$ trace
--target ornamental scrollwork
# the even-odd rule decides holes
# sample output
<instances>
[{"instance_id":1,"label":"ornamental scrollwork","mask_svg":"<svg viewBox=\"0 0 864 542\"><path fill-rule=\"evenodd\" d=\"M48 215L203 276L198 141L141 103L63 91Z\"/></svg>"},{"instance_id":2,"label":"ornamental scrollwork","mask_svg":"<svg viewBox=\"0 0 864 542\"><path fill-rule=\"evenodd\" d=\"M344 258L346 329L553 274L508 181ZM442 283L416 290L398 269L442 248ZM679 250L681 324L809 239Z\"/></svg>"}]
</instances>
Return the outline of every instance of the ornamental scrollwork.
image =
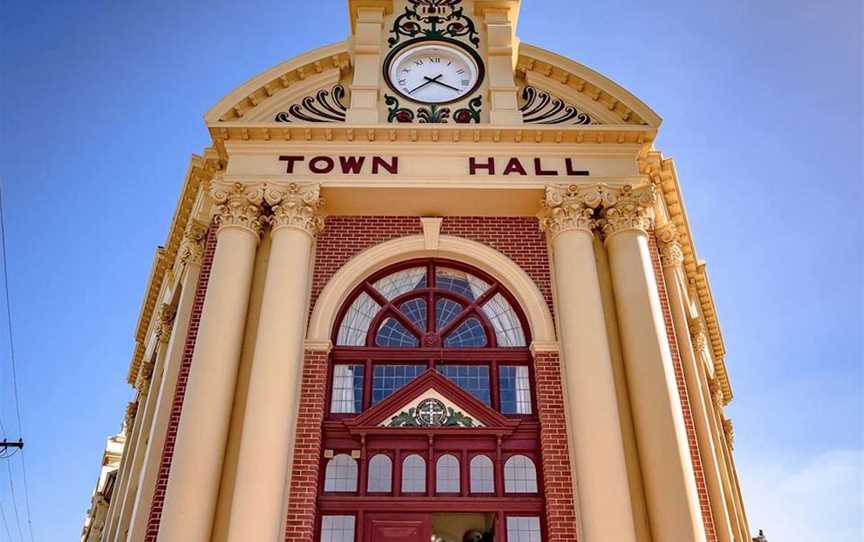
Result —
<instances>
[{"instance_id":1,"label":"ornamental scrollwork","mask_svg":"<svg viewBox=\"0 0 864 542\"><path fill-rule=\"evenodd\" d=\"M385 94L385 104L388 108L388 115L387 119L389 123L413 123L416 118L419 123L430 124L447 124L451 119L458 124L480 123L482 96L476 96L468 102L467 107L458 109L454 112L448 107L443 107L433 103L428 106L419 107L415 113L412 109L402 106L397 97Z\"/></svg>"},{"instance_id":2,"label":"ornamental scrollwork","mask_svg":"<svg viewBox=\"0 0 864 542\"><path fill-rule=\"evenodd\" d=\"M178 252L181 265L196 264L200 264L203 256L204 248L204 240L208 231L208 225L192 219L187 226Z\"/></svg>"},{"instance_id":3,"label":"ornamental scrollwork","mask_svg":"<svg viewBox=\"0 0 864 542\"><path fill-rule=\"evenodd\" d=\"M291 105L287 111L278 112L275 116L275 122L295 122L328 123L345 122L347 114L347 109L343 102L346 95L345 87L339 83L328 90L324 89L318 90L314 96L306 96L299 103Z\"/></svg>"},{"instance_id":4,"label":"ornamental scrollwork","mask_svg":"<svg viewBox=\"0 0 864 542\"><path fill-rule=\"evenodd\" d=\"M446 405L439 400L434 398L421 401L416 407L412 407L392 417L388 423L388 427L463 427L467 428L476 427L475 421L470 417Z\"/></svg>"},{"instance_id":5,"label":"ornamental scrollwork","mask_svg":"<svg viewBox=\"0 0 864 542\"><path fill-rule=\"evenodd\" d=\"M525 86L521 93L523 103L520 109L525 124L559 124L582 125L596 124L594 120L586 113L580 110L575 106L567 103L562 99L548 92L532 86Z\"/></svg>"},{"instance_id":6,"label":"ornamental scrollwork","mask_svg":"<svg viewBox=\"0 0 864 542\"><path fill-rule=\"evenodd\" d=\"M480 41L474 21L464 14L464 8L460 5L463 0L409 0L410 6L405 7L405 12L397 16L389 33L393 35L388 39L388 43L391 48L398 44L403 36L409 39L421 37L432 39L454 39L462 37L466 37L475 47L479 47Z\"/></svg>"},{"instance_id":7,"label":"ornamental scrollwork","mask_svg":"<svg viewBox=\"0 0 864 542\"><path fill-rule=\"evenodd\" d=\"M156 333L158 340L163 343L167 343L169 341L173 327L173 323L176 315L176 308L174 305L167 303L162 303L160 306L158 317Z\"/></svg>"}]
</instances>

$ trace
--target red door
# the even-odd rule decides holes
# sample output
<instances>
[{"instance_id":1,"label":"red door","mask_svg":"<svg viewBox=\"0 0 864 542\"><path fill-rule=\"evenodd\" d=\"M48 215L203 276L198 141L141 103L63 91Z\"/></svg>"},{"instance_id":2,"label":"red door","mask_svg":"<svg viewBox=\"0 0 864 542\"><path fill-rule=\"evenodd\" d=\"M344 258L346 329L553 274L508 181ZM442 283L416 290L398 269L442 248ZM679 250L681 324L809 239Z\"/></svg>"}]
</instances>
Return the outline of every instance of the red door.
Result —
<instances>
[{"instance_id":1,"label":"red door","mask_svg":"<svg viewBox=\"0 0 864 542\"><path fill-rule=\"evenodd\" d=\"M431 535L431 516L424 514L368 514L366 520L364 542L429 542Z\"/></svg>"}]
</instances>

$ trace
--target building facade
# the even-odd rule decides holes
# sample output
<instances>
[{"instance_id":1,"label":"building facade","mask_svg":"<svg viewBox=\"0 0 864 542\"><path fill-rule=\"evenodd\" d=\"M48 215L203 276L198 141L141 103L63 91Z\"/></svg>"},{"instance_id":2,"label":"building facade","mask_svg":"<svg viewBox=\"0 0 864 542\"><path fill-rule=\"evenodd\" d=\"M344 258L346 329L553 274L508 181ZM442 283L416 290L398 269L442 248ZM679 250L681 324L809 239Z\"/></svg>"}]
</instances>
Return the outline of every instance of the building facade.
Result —
<instances>
[{"instance_id":1,"label":"building facade","mask_svg":"<svg viewBox=\"0 0 864 542\"><path fill-rule=\"evenodd\" d=\"M127 410L122 458L99 510L100 534L87 530L83 540L216 542L263 541L385 542L476 541L750 542L751 537L734 464L732 424L723 411L733 397L724 362L725 351L706 269L695 250L674 165L653 146L661 118L616 83L578 63L516 39L520 0L348 0L350 38L292 59L250 80L215 105L205 116L213 145L192 158L167 240L156 253L140 316L128 378L137 395Z\"/></svg>"}]
</instances>

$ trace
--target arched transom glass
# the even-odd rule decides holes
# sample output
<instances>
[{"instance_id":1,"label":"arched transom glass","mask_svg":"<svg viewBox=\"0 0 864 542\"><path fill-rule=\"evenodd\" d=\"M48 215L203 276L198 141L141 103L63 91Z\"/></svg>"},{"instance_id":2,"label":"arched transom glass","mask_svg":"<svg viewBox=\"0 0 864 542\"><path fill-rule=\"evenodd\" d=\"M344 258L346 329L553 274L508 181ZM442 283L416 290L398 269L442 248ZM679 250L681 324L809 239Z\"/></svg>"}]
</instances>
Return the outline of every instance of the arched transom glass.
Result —
<instances>
[{"instance_id":1,"label":"arched transom glass","mask_svg":"<svg viewBox=\"0 0 864 542\"><path fill-rule=\"evenodd\" d=\"M452 262L430 260L409 263L374 276L359 287L343 312L335 339L336 347L366 347L396 349L427 348L517 348L526 346L526 336L522 318L515 308L509 294L490 277Z\"/></svg>"}]
</instances>

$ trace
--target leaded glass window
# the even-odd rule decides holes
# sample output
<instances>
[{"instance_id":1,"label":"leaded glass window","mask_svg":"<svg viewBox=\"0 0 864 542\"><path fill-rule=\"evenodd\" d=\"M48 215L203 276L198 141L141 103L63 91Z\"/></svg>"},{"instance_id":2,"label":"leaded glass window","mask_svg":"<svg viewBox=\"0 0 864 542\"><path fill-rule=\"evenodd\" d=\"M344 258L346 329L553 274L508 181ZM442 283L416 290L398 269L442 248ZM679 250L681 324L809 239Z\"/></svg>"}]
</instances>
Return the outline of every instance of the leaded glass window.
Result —
<instances>
[{"instance_id":1,"label":"leaded glass window","mask_svg":"<svg viewBox=\"0 0 864 542\"><path fill-rule=\"evenodd\" d=\"M461 485L459 460L452 455L448 454L440 456L436 463L436 491L439 493L456 493L460 492Z\"/></svg>"},{"instance_id":2,"label":"leaded glass window","mask_svg":"<svg viewBox=\"0 0 864 542\"><path fill-rule=\"evenodd\" d=\"M519 517L509 516L507 519L507 538L508 542L542 542L539 517Z\"/></svg>"},{"instance_id":3,"label":"leaded glass window","mask_svg":"<svg viewBox=\"0 0 864 542\"><path fill-rule=\"evenodd\" d=\"M420 455L412 454L405 458L402 465L402 476L401 491L404 493L422 493L426 491L426 462Z\"/></svg>"},{"instance_id":4,"label":"leaded glass window","mask_svg":"<svg viewBox=\"0 0 864 542\"><path fill-rule=\"evenodd\" d=\"M529 368L526 366L499 366L499 379L500 409L503 414L532 414L532 402L531 385L529 375Z\"/></svg>"},{"instance_id":5,"label":"leaded glass window","mask_svg":"<svg viewBox=\"0 0 864 542\"><path fill-rule=\"evenodd\" d=\"M478 348L486 346L487 342L485 330L479 320L475 318L470 318L465 321L451 333L447 337L444 341L444 346L450 348Z\"/></svg>"},{"instance_id":6,"label":"leaded glass window","mask_svg":"<svg viewBox=\"0 0 864 542\"><path fill-rule=\"evenodd\" d=\"M487 455L478 455L473 457L470 463L470 489L471 493L481 494L486 493L494 493L494 466L492 461Z\"/></svg>"},{"instance_id":7,"label":"leaded glass window","mask_svg":"<svg viewBox=\"0 0 864 542\"><path fill-rule=\"evenodd\" d=\"M322 517L321 534L321 542L355 542L355 517L352 515L327 515Z\"/></svg>"},{"instance_id":8,"label":"leaded glass window","mask_svg":"<svg viewBox=\"0 0 864 542\"><path fill-rule=\"evenodd\" d=\"M358 468L357 463L350 455L344 454L338 454L328 461L325 473L325 481L324 490L328 492L353 492L357 491Z\"/></svg>"},{"instance_id":9,"label":"leaded glass window","mask_svg":"<svg viewBox=\"0 0 864 542\"><path fill-rule=\"evenodd\" d=\"M488 365L438 365L437 371L470 393L479 400L488 405L491 405L489 370Z\"/></svg>"},{"instance_id":10,"label":"leaded glass window","mask_svg":"<svg viewBox=\"0 0 864 542\"><path fill-rule=\"evenodd\" d=\"M394 392L410 382L424 371L428 367L424 365L403 365L388 364L384 365L376 365L373 372L372 402L376 403L386 398Z\"/></svg>"},{"instance_id":11,"label":"leaded glass window","mask_svg":"<svg viewBox=\"0 0 864 542\"><path fill-rule=\"evenodd\" d=\"M379 329L376 338L376 345L382 347L406 347L410 348L419 346L419 340L398 321L394 318L387 318Z\"/></svg>"},{"instance_id":12,"label":"leaded glass window","mask_svg":"<svg viewBox=\"0 0 864 542\"><path fill-rule=\"evenodd\" d=\"M538 489L537 484L537 475L535 465L531 459L523 455L514 455L505 462L504 471L505 493L537 493Z\"/></svg>"},{"instance_id":13,"label":"leaded glass window","mask_svg":"<svg viewBox=\"0 0 864 542\"><path fill-rule=\"evenodd\" d=\"M368 470L368 474L367 491L374 493L389 493L392 489L392 461L387 455L381 454L377 454L369 461Z\"/></svg>"},{"instance_id":14,"label":"leaded glass window","mask_svg":"<svg viewBox=\"0 0 864 542\"><path fill-rule=\"evenodd\" d=\"M334 366L332 391L331 396L331 413L359 413L362 409L362 405L364 381L364 365L346 365L340 364Z\"/></svg>"},{"instance_id":15,"label":"leaded glass window","mask_svg":"<svg viewBox=\"0 0 864 542\"><path fill-rule=\"evenodd\" d=\"M526 346L525 337L519 317L511 305L504 296L499 293L491 298L483 307L483 311L489 319L495 331L496 338L499 346Z\"/></svg>"},{"instance_id":16,"label":"leaded glass window","mask_svg":"<svg viewBox=\"0 0 864 542\"><path fill-rule=\"evenodd\" d=\"M337 339L337 345L354 346L358 346L365 345L367 333L373 317L377 313L381 306L377 303L367 294L364 292L357 296L357 297L349 308L342 321Z\"/></svg>"}]
</instances>

